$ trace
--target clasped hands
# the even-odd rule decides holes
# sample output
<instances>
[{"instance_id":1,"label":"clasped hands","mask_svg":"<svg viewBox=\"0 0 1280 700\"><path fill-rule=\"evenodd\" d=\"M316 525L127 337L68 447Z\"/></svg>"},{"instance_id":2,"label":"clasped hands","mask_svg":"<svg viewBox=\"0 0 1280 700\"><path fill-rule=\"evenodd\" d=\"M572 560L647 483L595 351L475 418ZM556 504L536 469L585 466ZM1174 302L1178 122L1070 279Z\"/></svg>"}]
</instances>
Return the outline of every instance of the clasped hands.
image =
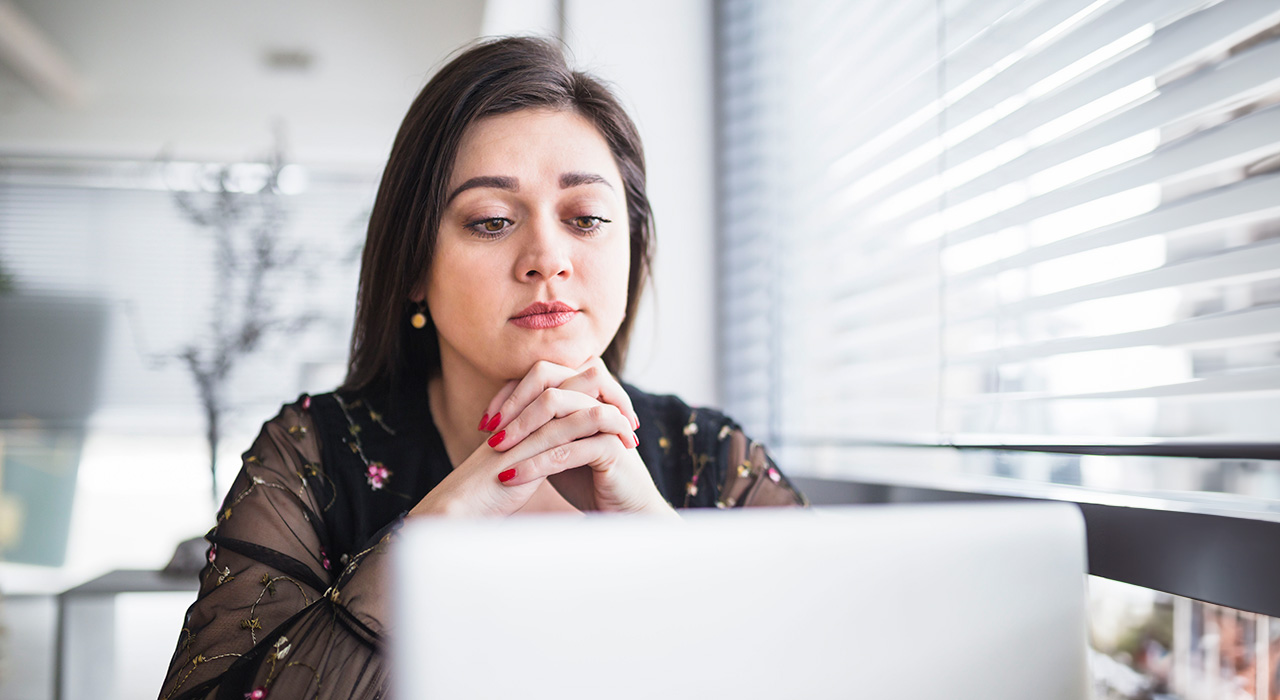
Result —
<instances>
[{"instance_id":1,"label":"clasped hands","mask_svg":"<svg viewBox=\"0 0 1280 700\"><path fill-rule=\"evenodd\" d=\"M411 510L410 515L433 514L468 516L506 516L522 508L546 480L572 505L581 511L638 512L674 515L635 449L638 444L634 431L640 423L627 394L598 357L575 369L544 361L536 363L522 380L509 382L491 401L478 427L493 434Z\"/></svg>"}]
</instances>

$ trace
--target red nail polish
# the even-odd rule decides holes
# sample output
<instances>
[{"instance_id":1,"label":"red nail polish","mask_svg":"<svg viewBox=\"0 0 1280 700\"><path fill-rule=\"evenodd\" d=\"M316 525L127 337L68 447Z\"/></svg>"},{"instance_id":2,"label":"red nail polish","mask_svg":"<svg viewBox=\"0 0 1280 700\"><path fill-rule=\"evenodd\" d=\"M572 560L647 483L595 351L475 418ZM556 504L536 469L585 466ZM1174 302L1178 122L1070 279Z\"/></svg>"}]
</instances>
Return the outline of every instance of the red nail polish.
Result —
<instances>
[{"instance_id":1,"label":"red nail polish","mask_svg":"<svg viewBox=\"0 0 1280 700\"><path fill-rule=\"evenodd\" d=\"M489 438L487 442L490 447L495 447L502 442L505 436L505 429L495 434Z\"/></svg>"},{"instance_id":2,"label":"red nail polish","mask_svg":"<svg viewBox=\"0 0 1280 700\"><path fill-rule=\"evenodd\" d=\"M516 470L513 468L509 468L499 474L499 480L504 483L514 478L516 474Z\"/></svg>"},{"instance_id":3,"label":"red nail polish","mask_svg":"<svg viewBox=\"0 0 1280 700\"><path fill-rule=\"evenodd\" d=\"M495 430L500 423L501 419L501 413L496 413L491 419L487 425L486 430L491 431Z\"/></svg>"},{"instance_id":4,"label":"red nail polish","mask_svg":"<svg viewBox=\"0 0 1280 700\"><path fill-rule=\"evenodd\" d=\"M633 432L632 437L634 443L632 447L637 447L638 449L639 443L638 436L634 433Z\"/></svg>"},{"instance_id":5,"label":"red nail polish","mask_svg":"<svg viewBox=\"0 0 1280 700\"><path fill-rule=\"evenodd\" d=\"M484 431L489 418L487 411L482 417L477 428L480 431Z\"/></svg>"}]
</instances>

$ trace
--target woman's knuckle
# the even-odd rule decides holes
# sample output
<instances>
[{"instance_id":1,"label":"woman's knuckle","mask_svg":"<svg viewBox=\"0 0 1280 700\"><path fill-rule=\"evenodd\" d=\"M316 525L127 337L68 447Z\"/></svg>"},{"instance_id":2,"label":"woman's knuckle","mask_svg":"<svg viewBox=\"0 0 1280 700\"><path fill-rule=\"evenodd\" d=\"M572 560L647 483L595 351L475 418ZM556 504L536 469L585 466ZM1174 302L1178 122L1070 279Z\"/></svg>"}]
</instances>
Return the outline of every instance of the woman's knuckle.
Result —
<instances>
[{"instance_id":1,"label":"woman's knuckle","mask_svg":"<svg viewBox=\"0 0 1280 700\"><path fill-rule=\"evenodd\" d=\"M537 406L539 411L550 417L554 417L557 412L557 407L563 403L562 391L557 389L548 389L541 394L534 402Z\"/></svg>"},{"instance_id":2,"label":"woman's knuckle","mask_svg":"<svg viewBox=\"0 0 1280 700\"><path fill-rule=\"evenodd\" d=\"M545 382L548 379L554 376L557 365L547 360L539 360L534 365L530 373L533 377L541 382Z\"/></svg>"},{"instance_id":3,"label":"woman's knuckle","mask_svg":"<svg viewBox=\"0 0 1280 700\"><path fill-rule=\"evenodd\" d=\"M591 421L597 423L603 422L609 417L609 413L606 407L601 405L597 405L588 409L588 416Z\"/></svg>"},{"instance_id":4,"label":"woman's knuckle","mask_svg":"<svg viewBox=\"0 0 1280 700\"><path fill-rule=\"evenodd\" d=\"M559 465L567 463L571 457L572 453L571 449L566 445L560 445L549 451L548 456L549 460L554 464Z\"/></svg>"}]
</instances>

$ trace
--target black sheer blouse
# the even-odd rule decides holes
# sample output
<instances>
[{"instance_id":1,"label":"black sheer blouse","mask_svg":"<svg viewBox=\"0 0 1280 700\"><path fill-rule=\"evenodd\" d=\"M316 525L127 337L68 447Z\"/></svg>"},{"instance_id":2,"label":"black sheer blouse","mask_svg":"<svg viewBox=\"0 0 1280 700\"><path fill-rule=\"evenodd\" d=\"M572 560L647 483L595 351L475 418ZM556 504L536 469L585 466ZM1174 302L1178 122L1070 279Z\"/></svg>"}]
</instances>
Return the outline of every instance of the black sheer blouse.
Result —
<instances>
[{"instance_id":1,"label":"black sheer blouse","mask_svg":"<svg viewBox=\"0 0 1280 700\"><path fill-rule=\"evenodd\" d=\"M386 396L333 394L301 397L267 422L249 451L206 539L211 543L197 601L189 608L160 698L385 698L389 677L382 644L392 622L383 607L388 548L406 513L453 469L423 397L393 405ZM675 508L808 505L805 499L776 467L761 446L746 438L736 424L715 410L691 408L675 397L650 395L626 386L640 421L638 449L660 492Z\"/></svg>"}]
</instances>

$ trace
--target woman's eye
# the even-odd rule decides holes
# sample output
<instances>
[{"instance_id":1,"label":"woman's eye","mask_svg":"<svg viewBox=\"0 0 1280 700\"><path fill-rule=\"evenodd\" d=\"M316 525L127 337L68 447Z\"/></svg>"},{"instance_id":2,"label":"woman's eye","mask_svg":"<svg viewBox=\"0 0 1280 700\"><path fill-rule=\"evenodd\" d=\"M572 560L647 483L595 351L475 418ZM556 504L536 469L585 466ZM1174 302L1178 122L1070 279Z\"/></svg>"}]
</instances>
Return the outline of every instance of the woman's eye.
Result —
<instances>
[{"instance_id":1,"label":"woman's eye","mask_svg":"<svg viewBox=\"0 0 1280 700\"><path fill-rule=\"evenodd\" d=\"M585 232L593 232L599 229L601 223L611 223L611 221L602 217L589 215L575 217L569 220L569 223L580 231Z\"/></svg>"},{"instance_id":2,"label":"woman's eye","mask_svg":"<svg viewBox=\"0 0 1280 700\"><path fill-rule=\"evenodd\" d=\"M477 220L467 224L467 228L481 235L487 235L492 236L503 233L512 223L510 220L502 217L493 217Z\"/></svg>"}]
</instances>

